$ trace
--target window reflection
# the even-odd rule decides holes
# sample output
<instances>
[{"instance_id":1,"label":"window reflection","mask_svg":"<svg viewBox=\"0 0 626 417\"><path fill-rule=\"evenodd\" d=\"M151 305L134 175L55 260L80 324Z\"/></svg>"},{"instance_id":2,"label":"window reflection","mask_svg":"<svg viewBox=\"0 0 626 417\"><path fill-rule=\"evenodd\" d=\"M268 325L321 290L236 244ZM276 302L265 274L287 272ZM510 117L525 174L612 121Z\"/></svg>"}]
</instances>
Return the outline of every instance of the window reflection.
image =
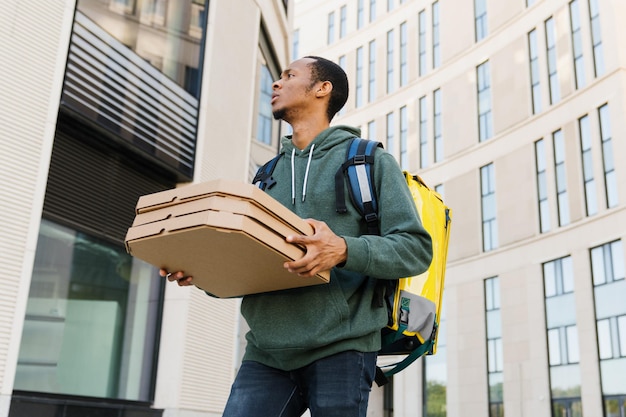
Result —
<instances>
[{"instance_id":1,"label":"window reflection","mask_svg":"<svg viewBox=\"0 0 626 417\"><path fill-rule=\"evenodd\" d=\"M77 8L111 35L117 39L197 98L199 94L199 69L201 65L201 42L206 24L207 5L205 0L185 0L181 1L147 0L140 2L133 0L78 0Z\"/></svg>"},{"instance_id":2,"label":"window reflection","mask_svg":"<svg viewBox=\"0 0 626 417\"><path fill-rule=\"evenodd\" d=\"M146 401L150 399L152 382L151 361L155 352L161 281L155 278L154 268L129 256L124 249L80 232L43 220L40 230L15 379L15 389L29 391Z\"/></svg>"}]
</instances>

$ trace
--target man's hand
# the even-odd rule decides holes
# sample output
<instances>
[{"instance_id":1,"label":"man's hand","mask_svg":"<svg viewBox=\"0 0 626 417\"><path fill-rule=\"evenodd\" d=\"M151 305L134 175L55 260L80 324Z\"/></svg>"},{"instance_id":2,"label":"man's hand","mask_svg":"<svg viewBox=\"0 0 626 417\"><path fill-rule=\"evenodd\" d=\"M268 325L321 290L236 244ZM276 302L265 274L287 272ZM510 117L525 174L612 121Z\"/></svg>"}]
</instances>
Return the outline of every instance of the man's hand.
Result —
<instances>
[{"instance_id":1,"label":"man's hand","mask_svg":"<svg viewBox=\"0 0 626 417\"><path fill-rule=\"evenodd\" d=\"M347 260L347 246L345 240L337 235L329 228L325 222L309 219L305 220L314 228L314 233L312 236L298 235L293 235L287 236L286 241L306 247L306 253L301 259L289 262L285 262L284 267L288 270L301 276L308 277L313 276L322 271L328 270Z\"/></svg>"},{"instance_id":2,"label":"man's hand","mask_svg":"<svg viewBox=\"0 0 626 417\"><path fill-rule=\"evenodd\" d=\"M193 285L192 281L193 277L184 275L184 272L180 271L171 273L164 269L160 269L159 274L161 277L165 277L170 282L176 281L179 286L188 286Z\"/></svg>"}]
</instances>

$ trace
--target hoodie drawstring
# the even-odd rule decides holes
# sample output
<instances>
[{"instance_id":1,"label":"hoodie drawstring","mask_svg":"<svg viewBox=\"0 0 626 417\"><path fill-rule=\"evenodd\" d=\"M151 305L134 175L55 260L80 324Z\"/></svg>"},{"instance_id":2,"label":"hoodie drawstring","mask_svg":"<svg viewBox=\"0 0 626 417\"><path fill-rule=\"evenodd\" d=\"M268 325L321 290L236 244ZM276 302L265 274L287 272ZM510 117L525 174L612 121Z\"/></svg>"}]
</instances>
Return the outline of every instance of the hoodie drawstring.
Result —
<instances>
[{"instance_id":1,"label":"hoodie drawstring","mask_svg":"<svg viewBox=\"0 0 626 417\"><path fill-rule=\"evenodd\" d=\"M309 171L315 144L312 144L309 154L305 172L302 191L302 202L305 202L306 195L306 191ZM295 205L295 149L296 148L292 149L291 162L291 189L292 205Z\"/></svg>"},{"instance_id":2,"label":"hoodie drawstring","mask_svg":"<svg viewBox=\"0 0 626 417\"><path fill-rule=\"evenodd\" d=\"M295 205L295 172L294 167L295 153L295 149L296 148L292 149L291 162L291 189L292 205Z\"/></svg>"},{"instance_id":3,"label":"hoodie drawstring","mask_svg":"<svg viewBox=\"0 0 626 417\"><path fill-rule=\"evenodd\" d=\"M305 200L306 194L306 190L308 178L309 170L315 144L312 144L308 159L306 168L305 173L303 186L302 195L302 202L306 201Z\"/></svg>"}]
</instances>

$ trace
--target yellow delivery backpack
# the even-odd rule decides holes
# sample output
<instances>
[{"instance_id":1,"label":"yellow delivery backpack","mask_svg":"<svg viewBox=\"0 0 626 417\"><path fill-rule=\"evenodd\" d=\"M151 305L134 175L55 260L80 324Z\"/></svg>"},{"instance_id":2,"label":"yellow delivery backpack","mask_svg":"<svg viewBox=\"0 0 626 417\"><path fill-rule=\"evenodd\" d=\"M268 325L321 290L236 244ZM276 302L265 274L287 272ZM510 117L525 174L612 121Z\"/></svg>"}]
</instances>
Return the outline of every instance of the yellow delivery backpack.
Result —
<instances>
[{"instance_id":1,"label":"yellow delivery backpack","mask_svg":"<svg viewBox=\"0 0 626 417\"><path fill-rule=\"evenodd\" d=\"M381 330L382 346L379 355L405 355L400 362L390 365L388 370L377 369L376 381L379 386L387 382L388 377L404 369L421 356L435 354L444 285L444 281L451 222L451 211L444 203L440 195L426 185L420 177L404 171L405 177L422 223L431 236L433 256L429 269L420 275L393 280L380 280L379 285L383 287L382 291L388 312L388 325ZM351 200L355 206L361 213L368 226L368 233L379 235L376 196L371 173L376 148L383 146L377 142L355 138L349 147L346 161L336 173L337 212L345 211L344 174L347 175Z\"/></svg>"}]
</instances>

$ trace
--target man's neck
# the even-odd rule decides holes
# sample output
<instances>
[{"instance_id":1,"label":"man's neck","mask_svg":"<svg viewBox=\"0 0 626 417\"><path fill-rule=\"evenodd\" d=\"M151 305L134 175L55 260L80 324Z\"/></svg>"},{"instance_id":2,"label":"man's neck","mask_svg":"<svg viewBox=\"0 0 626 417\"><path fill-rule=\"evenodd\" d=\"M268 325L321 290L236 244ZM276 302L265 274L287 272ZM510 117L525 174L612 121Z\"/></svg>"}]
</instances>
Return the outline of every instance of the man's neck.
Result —
<instances>
[{"instance_id":1,"label":"man's neck","mask_svg":"<svg viewBox=\"0 0 626 417\"><path fill-rule=\"evenodd\" d=\"M318 123L312 123L310 122L294 123L292 125L293 132L292 137L292 141L295 147L296 147L300 150L302 150L308 146L315 138L319 134L331 125L326 121Z\"/></svg>"}]
</instances>

